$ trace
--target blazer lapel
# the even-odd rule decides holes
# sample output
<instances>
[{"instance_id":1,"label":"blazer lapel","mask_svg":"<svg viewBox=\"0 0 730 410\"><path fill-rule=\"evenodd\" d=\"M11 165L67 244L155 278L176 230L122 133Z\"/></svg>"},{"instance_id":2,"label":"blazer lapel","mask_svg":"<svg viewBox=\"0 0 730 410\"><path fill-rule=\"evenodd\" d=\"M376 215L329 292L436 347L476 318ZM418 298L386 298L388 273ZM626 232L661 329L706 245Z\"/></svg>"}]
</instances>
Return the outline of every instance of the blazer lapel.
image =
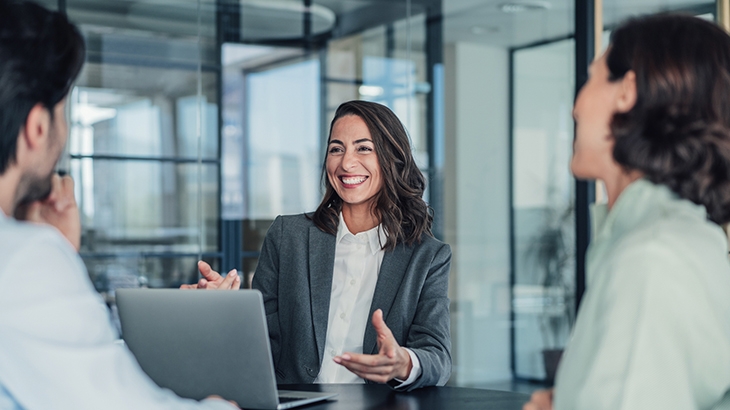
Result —
<instances>
[{"instance_id":1,"label":"blazer lapel","mask_svg":"<svg viewBox=\"0 0 730 410\"><path fill-rule=\"evenodd\" d=\"M320 363L322 362L325 344L328 320L331 291L335 252L336 239L335 235L327 234L314 226L309 228L309 276L311 307L311 313Z\"/></svg>"},{"instance_id":2,"label":"blazer lapel","mask_svg":"<svg viewBox=\"0 0 730 410\"><path fill-rule=\"evenodd\" d=\"M384 254L378 277L368 318L368 324L365 331L363 347L363 353L368 354L373 354L377 352L377 335L374 328L371 323L372 316L375 310L380 309L383 311L383 318L387 321L389 311L393 304L396 296L409 264L414 247L409 247L399 243L394 250Z\"/></svg>"}]
</instances>

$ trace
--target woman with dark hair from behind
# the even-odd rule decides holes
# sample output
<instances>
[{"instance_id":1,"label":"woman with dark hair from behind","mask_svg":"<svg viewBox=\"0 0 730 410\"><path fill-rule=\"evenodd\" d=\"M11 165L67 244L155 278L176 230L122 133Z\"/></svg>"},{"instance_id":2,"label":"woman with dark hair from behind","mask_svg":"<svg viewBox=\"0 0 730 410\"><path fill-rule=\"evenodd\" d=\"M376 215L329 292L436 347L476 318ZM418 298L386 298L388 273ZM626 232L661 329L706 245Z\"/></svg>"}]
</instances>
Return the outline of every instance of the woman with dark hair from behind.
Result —
<instances>
[{"instance_id":1,"label":"woman with dark hair from behind","mask_svg":"<svg viewBox=\"0 0 730 410\"><path fill-rule=\"evenodd\" d=\"M576 137L571 168L577 178L602 180L607 187L608 205L594 209L594 236L588 251L586 266L586 289L573 333L558 370L554 391L537 391L524 409L730 409L730 271L727 238L720 225L730 222L730 37L715 24L690 16L666 14L630 20L614 31L607 52L591 65L589 79L575 102Z\"/></svg>"},{"instance_id":2,"label":"woman with dark hair from behind","mask_svg":"<svg viewBox=\"0 0 730 410\"><path fill-rule=\"evenodd\" d=\"M340 105L331 124L323 172L325 195L315 213L277 217L267 232L253 280L253 288L262 291L278 383L387 383L395 388L411 390L419 387L446 384L451 372L448 278L451 258L450 247L431 235L432 216L423 196L426 181L413 159L407 132L393 112L383 105L364 101L351 101ZM237 288L241 285L235 272L222 277L202 261L199 266L204 278L197 284L182 288Z\"/></svg>"}]
</instances>

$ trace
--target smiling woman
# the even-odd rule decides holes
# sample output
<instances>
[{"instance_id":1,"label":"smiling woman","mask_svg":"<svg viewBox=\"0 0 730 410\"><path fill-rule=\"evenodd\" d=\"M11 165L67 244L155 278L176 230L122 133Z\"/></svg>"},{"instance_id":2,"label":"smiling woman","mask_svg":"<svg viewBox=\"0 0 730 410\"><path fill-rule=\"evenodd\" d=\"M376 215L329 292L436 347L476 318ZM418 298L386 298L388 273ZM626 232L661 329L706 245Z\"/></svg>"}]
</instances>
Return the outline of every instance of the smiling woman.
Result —
<instances>
[{"instance_id":1,"label":"smiling woman","mask_svg":"<svg viewBox=\"0 0 730 410\"><path fill-rule=\"evenodd\" d=\"M323 172L326 193L315 213L277 217L266 235L252 285L262 292L278 383L387 383L398 390L445 384L451 375L449 304L447 294L451 256L450 247L431 236L432 215L422 197L426 181L415 164L406 130L392 111L378 103L353 101L340 105L332 123ZM192 288L239 288L235 273L223 277L201 262L201 272L205 278Z\"/></svg>"},{"instance_id":2,"label":"smiling woman","mask_svg":"<svg viewBox=\"0 0 730 410\"><path fill-rule=\"evenodd\" d=\"M425 202L422 198L425 187L425 179L415 163L406 130L393 112L383 105L364 101L349 101L339 107L332 122L325 165L327 176L324 198L313 217L315 224L323 231L336 234L340 211L350 227L350 219L357 215L366 219L365 225L378 221L371 228L381 223L388 234L385 249L393 250L397 242L403 241L411 245L419 241L422 235L429 235L433 219Z\"/></svg>"}]
</instances>

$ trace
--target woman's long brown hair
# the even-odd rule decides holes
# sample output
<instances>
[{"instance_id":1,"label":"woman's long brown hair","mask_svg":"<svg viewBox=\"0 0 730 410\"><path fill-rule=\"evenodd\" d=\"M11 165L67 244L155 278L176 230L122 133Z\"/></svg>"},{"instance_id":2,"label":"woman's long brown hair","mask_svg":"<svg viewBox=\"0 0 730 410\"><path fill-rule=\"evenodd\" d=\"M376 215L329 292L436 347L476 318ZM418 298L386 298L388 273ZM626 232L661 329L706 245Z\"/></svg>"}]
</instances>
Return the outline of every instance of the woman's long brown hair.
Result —
<instances>
[{"instance_id":1,"label":"woman's long brown hair","mask_svg":"<svg viewBox=\"0 0 730 410\"><path fill-rule=\"evenodd\" d=\"M383 182L381 189L376 195L373 211L386 233L387 239L383 246L383 250L393 250L399 242L411 245L420 242L422 235L432 235L431 228L433 221L431 210L422 197L426 186L425 178L417 166L412 154L408 135L404 127L395 114L386 106L371 102L355 100L344 103L338 107L330 127L329 141L335 122L342 117L353 115L362 119L367 126L374 144L377 157L380 165ZM328 180L326 173L326 156L323 169L324 198L311 218L317 227L323 231L334 235L337 231L342 204L342 200Z\"/></svg>"}]
</instances>

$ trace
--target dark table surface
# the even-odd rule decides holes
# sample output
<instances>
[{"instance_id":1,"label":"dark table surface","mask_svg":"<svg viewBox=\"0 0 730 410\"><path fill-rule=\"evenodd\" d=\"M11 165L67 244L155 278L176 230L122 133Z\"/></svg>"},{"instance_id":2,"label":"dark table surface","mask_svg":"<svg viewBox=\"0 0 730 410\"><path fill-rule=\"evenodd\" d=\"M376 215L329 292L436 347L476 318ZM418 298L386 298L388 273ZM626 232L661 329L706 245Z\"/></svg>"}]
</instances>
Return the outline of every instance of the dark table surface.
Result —
<instances>
[{"instance_id":1,"label":"dark table surface","mask_svg":"<svg viewBox=\"0 0 730 410\"><path fill-rule=\"evenodd\" d=\"M304 384L300 385L279 385L280 390L294 390L317 391L339 393L335 400L310 405L297 408L304 410L392 410L451 410L489 409L500 410L521 410L523 405L530 399L526 394L494 390L453 387L428 387L409 392L395 392L386 385L364 384Z\"/></svg>"}]
</instances>

